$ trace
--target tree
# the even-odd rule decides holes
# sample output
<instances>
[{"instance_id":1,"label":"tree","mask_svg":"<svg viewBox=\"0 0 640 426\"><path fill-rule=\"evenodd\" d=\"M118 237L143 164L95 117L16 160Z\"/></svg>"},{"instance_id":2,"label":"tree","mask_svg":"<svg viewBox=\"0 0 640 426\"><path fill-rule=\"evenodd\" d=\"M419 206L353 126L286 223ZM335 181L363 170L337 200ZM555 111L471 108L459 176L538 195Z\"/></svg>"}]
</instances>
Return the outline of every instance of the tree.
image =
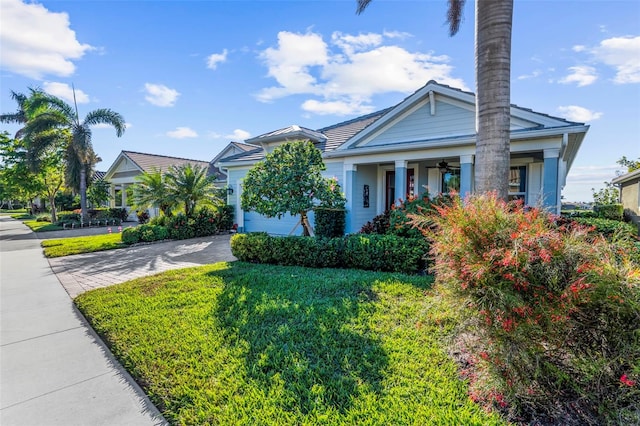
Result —
<instances>
[{"instance_id":1,"label":"tree","mask_svg":"<svg viewBox=\"0 0 640 426\"><path fill-rule=\"evenodd\" d=\"M136 183L133 187L133 199L136 206L141 209L146 209L156 205L165 216L172 216L172 211L175 206L175 201L170 192L167 184L162 174L159 170L155 169L151 172L146 172L136 177Z\"/></svg>"},{"instance_id":2,"label":"tree","mask_svg":"<svg viewBox=\"0 0 640 426\"><path fill-rule=\"evenodd\" d=\"M499 197L506 200L508 195L510 156L510 86L511 40L513 5L513 0L476 0L476 48L475 52L476 64L476 121L477 125L475 187L476 191L481 193L496 191ZM450 0L447 16L451 37L457 33L462 19L462 12L465 0ZM362 13L372 0L357 0L358 6L357 13Z\"/></svg>"},{"instance_id":3,"label":"tree","mask_svg":"<svg viewBox=\"0 0 640 426\"><path fill-rule=\"evenodd\" d=\"M87 191L87 199L93 207L98 207L103 205L111 199L110 190L110 183L101 179L97 179L91 183Z\"/></svg>"},{"instance_id":4,"label":"tree","mask_svg":"<svg viewBox=\"0 0 640 426\"><path fill-rule=\"evenodd\" d=\"M28 119L25 128L25 137L29 137L36 143L38 135L52 129L69 129L71 138L67 147L65 162L69 165L80 165L78 172L82 219L87 220L87 205L86 200L88 167L95 158L91 140L92 136L91 126L102 124L108 124L115 128L117 137L121 137L125 130L125 122L123 117L118 113L109 109L98 109L88 112L83 121L80 121L76 103L73 107L55 96L44 94L34 98L30 105L37 110L35 116ZM32 144L33 155L37 157L42 150L46 150L48 142L44 140L39 143Z\"/></svg>"},{"instance_id":5,"label":"tree","mask_svg":"<svg viewBox=\"0 0 640 426\"><path fill-rule=\"evenodd\" d=\"M619 203L619 189L614 186L611 182L604 182L605 186L597 191L593 188L591 189L593 195L595 205L608 205L615 204Z\"/></svg>"},{"instance_id":6,"label":"tree","mask_svg":"<svg viewBox=\"0 0 640 426\"><path fill-rule=\"evenodd\" d=\"M201 202L212 204L220 201L215 195L213 181L207 174L207 168L187 163L183 165L170 167L165 177L169 193L169 199L174 201L176 204L180 203L184 205L185 215L192 216L198 203Z\"/></svg>"},{"instance_id":7,"label":"tree","mask_svg":"<svg viewBox=\"0 0 640 426\"><path fill-rule=\"evenodd\" d=\"M616 163L622 166L627 168L627 173L630 173L637 170L640 170L640 157L636 160L628 160L625 155L623 157L619 159Z\"/></svg>"},{"instance_id":8,"label":"tree","mask_svg":"<svg viewBox=\"0 0 640 426\"><path fill-rule=\"evenodd\" d=\"M331 188L335 186L335 181L323 177L321 173L325 168L320 151L309 141L295 141L286 143L276 148L248 172L244 180L241 201L242 208L246 210L253 210L268 217L274 217L281 218L285 213L289 213L293 216L300 216L300 221L303 227L304 235L314 235L308 220L308 212L324 200L336 198L334 192Z\"/></svg>"}]
</instances>

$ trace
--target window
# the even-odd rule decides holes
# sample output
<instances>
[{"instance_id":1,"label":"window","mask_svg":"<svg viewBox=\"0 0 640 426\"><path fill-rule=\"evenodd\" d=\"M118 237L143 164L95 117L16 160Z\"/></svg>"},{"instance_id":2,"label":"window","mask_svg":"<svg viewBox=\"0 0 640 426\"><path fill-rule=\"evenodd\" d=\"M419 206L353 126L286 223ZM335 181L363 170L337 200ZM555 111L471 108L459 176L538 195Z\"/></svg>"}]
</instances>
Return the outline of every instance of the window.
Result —
<instances>
[{"instance_id":1,"label":"window","mask_svg":"<svg viewBox=\"0 0 640 426\"><path fill-rule=\"evenodd\" d=\"M460 170L448 170L447 172L442 174L442 186L441 184L443 194L447 194L453 190L459 192L460 190Z\"/></svg>"},{"instance_id":2,"label":"window","mask_svg":"<svg viewBox=\"0 0 640 426\"><path fill-rule=\"evenodd\" d=\"M526 192L526 174L527 169L526 166L518 166L510 168L509 181L509 200L514 200L518 199L525 200Z\"/></svg>"}]
</instances>

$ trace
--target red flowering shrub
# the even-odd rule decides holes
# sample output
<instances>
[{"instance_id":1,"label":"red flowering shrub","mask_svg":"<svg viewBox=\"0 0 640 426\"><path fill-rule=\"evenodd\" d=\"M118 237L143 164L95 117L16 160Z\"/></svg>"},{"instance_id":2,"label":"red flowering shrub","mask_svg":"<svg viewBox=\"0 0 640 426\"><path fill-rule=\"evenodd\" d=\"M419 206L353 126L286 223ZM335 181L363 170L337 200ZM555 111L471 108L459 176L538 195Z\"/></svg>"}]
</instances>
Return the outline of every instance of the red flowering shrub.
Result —
<instances>
[{"instance_id":1,"label":"red flowering shrub","mask_svg":"<svg viewBox=\"0 0 640 426\"><path fill-rule=\"evenodd\" d=\"M458 307L468 311L469 319L458 343L466 345L456 351L465 353L465 363L478 371L466 375L471 385L470 395L476 400L508 413L511 421L554 420L560 423L602 421L640 421L637 403L640 391L635 384L640 376L640 270L622 253L603 238L578 225L556 223L555 218L542 210L526 208L517 203L505 203L492 194L464 199L454 198L450 205L435 206L436 214L413 214L412 221L431 241L431 252L435 259L436 287Z\"/></svg>"}]
</instances>

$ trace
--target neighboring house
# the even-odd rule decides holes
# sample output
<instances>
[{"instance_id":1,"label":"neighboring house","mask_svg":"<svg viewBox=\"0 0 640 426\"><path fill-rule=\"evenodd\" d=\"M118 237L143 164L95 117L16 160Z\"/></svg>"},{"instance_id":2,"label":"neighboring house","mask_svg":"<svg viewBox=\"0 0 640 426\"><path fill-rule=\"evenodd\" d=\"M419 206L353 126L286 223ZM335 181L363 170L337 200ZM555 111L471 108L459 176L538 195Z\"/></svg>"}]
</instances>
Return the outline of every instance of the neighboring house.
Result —
<instances>
[{"instance_id":1,"label":"neighboring house","mask_svg":"<svg viewBox=\"0 0 640 426\"><path fill-rule=\"evenodd\" d=\"M640 226L640 169L617 177L612 180L612 184L618 186L620 191L620 201L625 210L625 213L629 215L634 223Z\"/></svg>"},{"instance_id":2,"label":"neighboring house","mask_svg":"<svg viewBox=\"0 0 640 426\"><path fill-rule=\"evenodd\" d=\"M215 185L220 188L227 185L227 176L226 171L219 168L216 165L219 161L225 158L244 153L255 150L258 146L239 142L230 142L217 156L210 161L210 173L215 174L216 178Z\"/></svg>"},{"instance_id":3,"label":"neighboring house","mask_svg":"<svg viewBox=\"0 0 640 426\"><path fill-rule=\"evenodd\" d=\"M181 166L187 164L191 164L195 166L205 167L209 169L209 174L212 175L213 171L209 162L203 161L128 151L122 151L108 170L103 179L111 183L110 194L111 196L110 207L122 207L129 210L129 220L137 220L135 210L132 210L132 202L127 197L127 188L136 183L136 177L145 172L152 172L157 169L163 173L173 166ZM153 216L158 214L157 207L149 212Z\"/></svg>"},{"instance_id":4,"label":"neighboring house","mask_svg":"<svg viewBox=\"0 0 640 426\"><path fill-rule=\"evenodd\" d=\"M219 160L216 165L228 173L228 184L235 191L229 202L236 205L236 222L244 232L265 231L275 234L288 234L298 220L287 216L280 220L261 216L254 212L244 212L239 207L243 179L249 169L277 146L287 141L304 139L312 141L322 153L327 170L324 175L337 177L347 199L346 233L356 232L368 221L388 208L400 198L421 194L426 187L431 195L446 192L453 188L463 195L474 191L475 133L475 94L430 81L423 87L393 107L317 130L294 125L246 140L246 144L259 146L252 150ZM560 212L560 195L568 172L590 126L511 105L511 177L510 198L523 198L528 205L543 205L553 212Z\"/></svg>"}]
</instances>

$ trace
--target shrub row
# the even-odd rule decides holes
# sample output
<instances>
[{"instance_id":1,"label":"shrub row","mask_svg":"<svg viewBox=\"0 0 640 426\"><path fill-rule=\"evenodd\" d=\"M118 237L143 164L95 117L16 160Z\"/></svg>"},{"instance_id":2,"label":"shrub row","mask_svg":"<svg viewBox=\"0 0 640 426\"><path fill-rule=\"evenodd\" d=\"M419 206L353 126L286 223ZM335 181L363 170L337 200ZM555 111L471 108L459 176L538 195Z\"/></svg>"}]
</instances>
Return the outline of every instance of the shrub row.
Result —
<instances>
[{"instance_id":1,"label":"shrub row","mask_svg":"<svg viewBox=\"0 0 640 426\"><path fill-rule=\"evenodd\" d=\"M638 232L637 227L633 224L616 220L600 218L586 218L580 217L571 219L583 225L591 226L595 228L594 230L602 234L606 237L610 237L616 234L621 234L624 236L637 236Z\"/></svg>"},{"instance_id":2,"label":"shrub row","mask_svg":"<svg viewBox=\"0 0 640 426\"><path fill-rule=\"evenodd\" d=\"M425 270L425 256L428 251L428 243L423 239L406 238L390 235L351 235L333 238L320 238L296 236L276 237L263 233L235 234L231 240L232 253L240 260L249 262L285 265L295 265L320 268L325 267L348 268L409 273L415 273Z\"/></svg>"},{"instance_id":3,"label":"shrub row","mask_svg":"<svg viewBox=\"0 0 640 426\"><path fill-rule=\"evenodd\" d=\"M179 240L207 236L216 234L220 228L219 225L228 226L229 219L228 214L229 209L224 206L214 211L207 208L200 208L193 217L188 217L182 213L172 217L162 216L158 218L153 218L149 224L143 224L133 228L128 228L123 231L122 240L128 244L133 244L139 242L148 242L161 240L169 238Z\"/></svg>"}]
</instances>

